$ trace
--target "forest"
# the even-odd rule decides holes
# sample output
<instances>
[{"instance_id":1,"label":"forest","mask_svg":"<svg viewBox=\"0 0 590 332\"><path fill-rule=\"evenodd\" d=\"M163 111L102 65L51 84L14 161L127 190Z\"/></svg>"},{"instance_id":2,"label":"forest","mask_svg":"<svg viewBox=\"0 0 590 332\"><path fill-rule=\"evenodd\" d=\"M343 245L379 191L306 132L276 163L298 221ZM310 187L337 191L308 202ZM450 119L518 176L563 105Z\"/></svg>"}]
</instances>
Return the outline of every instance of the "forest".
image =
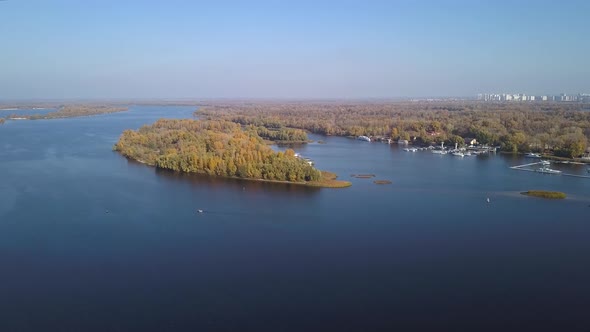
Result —
<instances>
[{"instance_id":1,"label":"forest","mask_svg":"<svg viewBox=\"0 0 590 332\"><path fill-rule=\"evenodd\" d=\"M435 102L353 102L347 103L339 102L323 103L303 102L281 103L264 102L256 103L213 103L202 106L194 113L203 119L221 119L241 124L269 128L296 128L323 135L385 137L395 139L406 139L414 144L425 145L445 143L463 145L466 138L475 138L479 143L501 147L502 151L515 152L541 152L569 158L580 157L585 153L590 135L590 105L577 103L483 103L471 101L439 101Z\"/></svg>"},{"instance_id":2,"label":"forest","mask_svg":"<svg viewBox=\"0 0 590 332\"><path fill-rule=\"evenodd\" d=\"M306 143L308 142L308 138L307 134L304 130L282 127L274 128L276 127L267 127L263 126L247 125L245 129L255 131L261 137L268 140L281 144Z\"/></svg>"},{"instance_id":3,"label":"forest","mask_svg":"<svg viewBox=\"0 0 590 332\"><path fill-rule=\"evenodd\" d=\"M274 152L258 134L256 126L244 129L241 125L227 121L174 120L162 119L151 125L141 127L138 131L125 130L113 149L127 157L156 167L178 171L200 173L216 176L273 181L283 181L320 186L345 187L351 183L324 177L322 172L296 156L293 150L289 149L284 152ZM326 177L331 174L326 172Z\"/></svg>"}]
</instances>

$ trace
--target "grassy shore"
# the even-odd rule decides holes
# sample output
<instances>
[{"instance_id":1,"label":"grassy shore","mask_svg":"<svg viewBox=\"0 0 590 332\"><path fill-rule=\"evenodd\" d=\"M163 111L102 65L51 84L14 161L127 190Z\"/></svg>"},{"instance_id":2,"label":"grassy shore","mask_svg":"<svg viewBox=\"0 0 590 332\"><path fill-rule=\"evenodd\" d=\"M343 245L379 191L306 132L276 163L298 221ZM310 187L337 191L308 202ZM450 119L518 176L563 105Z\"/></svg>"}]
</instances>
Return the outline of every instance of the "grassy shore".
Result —
<instances>
[{"instance_id":1,"label":"grassy shore","mask_svg":"<svg viewBox=\"0 0 590 332\"><path fill-rule=\"evenodd\" d=\"M524 195L543 198L550 199L564 199L566 198L566 194L562 192L547 191L541 190L529 190L531 191L521 192L522 195Z\"/></svg>"},{"instance_id":2,"label":"grassy shore","mask_svg":"<svg viewBox=\"0 0 590 332\"><path fill-rule=\"evenodd\" d=\"M280 181L276 180L256 179L251 178L231 177L231 178L243 180L262 182L276 183L291 184L314 187L331 188L346 188L352 186L352 182L337 180L337 175L334 173L326 171L321 171L322 175L320 180L316 181L302 182Z\"/></svg>"},{"instance_id":3,"label":"grassy shore","mask_svg":"<svg viewBox=\"0 0 590 332\"><path fill-rule=\"evenodd\" d=\"M348 181L337 180L337 175L334 173L326 171L321 171L322 175L320 181L306 182L305 185L318 187L331 188L342 188L351 187L352 183Z\"/></svg>"}]
</instances>

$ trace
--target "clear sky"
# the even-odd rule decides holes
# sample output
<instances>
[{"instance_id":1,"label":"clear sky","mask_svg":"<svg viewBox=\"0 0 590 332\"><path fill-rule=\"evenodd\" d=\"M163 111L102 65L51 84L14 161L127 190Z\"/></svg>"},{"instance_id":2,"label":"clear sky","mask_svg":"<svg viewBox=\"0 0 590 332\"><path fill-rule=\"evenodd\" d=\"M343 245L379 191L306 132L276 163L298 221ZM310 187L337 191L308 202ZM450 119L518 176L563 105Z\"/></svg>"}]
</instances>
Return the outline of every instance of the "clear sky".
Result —
<instances>
[{"instance_id":1,"label":"clear sky","mask_svg":"<svg viewBox=\"0 0 590 332\"><path fill-rule=\"evenodd\" d=\"M273 1L87 0L0 0L0 98L20 99L41 98L358 98L444 96L471 96L479 92L521 92L530 94L590 92L590 1L368 1L328 1L314 0Z\"/></svg>"}]
</instances>

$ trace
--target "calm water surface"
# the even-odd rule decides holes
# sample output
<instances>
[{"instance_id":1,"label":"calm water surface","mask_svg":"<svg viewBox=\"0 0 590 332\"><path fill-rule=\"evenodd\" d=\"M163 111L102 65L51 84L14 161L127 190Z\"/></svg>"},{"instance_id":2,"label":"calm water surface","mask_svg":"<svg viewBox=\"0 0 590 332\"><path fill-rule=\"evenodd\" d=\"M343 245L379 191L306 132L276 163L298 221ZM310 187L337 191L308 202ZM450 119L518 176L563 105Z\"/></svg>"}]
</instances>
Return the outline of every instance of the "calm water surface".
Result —
<instances>
[{"instance_id":1,"label":"calm water surface","mask_svg":"<svg viewBox=\"0 0 590 332\"><path fill-rule=\"evenodd\" d=\"M353 182L352 188L338 190L209 178L162 171L126 160L111 150L123 129L140 127L162 117L189 118L193 107L132 107L129 112L85 118L33 121L8 121L0 130L0 331L330 331L590 331L590 180L515 171L507 167L528 162L520 157L495 156L460 158L423 152L409 153L398 147L334 137L317 137L328 144L310 144L297 149L302 155L312 158L319 168L330 170ZM561 190L570 196L564 201L549 201L521 196L517 192L532 189ZM372 180L349 178L363 172L394 182L390 185L374 185ZM559 165L563 171L582 174L586 167Z\"/></svg>"}]
</instances>

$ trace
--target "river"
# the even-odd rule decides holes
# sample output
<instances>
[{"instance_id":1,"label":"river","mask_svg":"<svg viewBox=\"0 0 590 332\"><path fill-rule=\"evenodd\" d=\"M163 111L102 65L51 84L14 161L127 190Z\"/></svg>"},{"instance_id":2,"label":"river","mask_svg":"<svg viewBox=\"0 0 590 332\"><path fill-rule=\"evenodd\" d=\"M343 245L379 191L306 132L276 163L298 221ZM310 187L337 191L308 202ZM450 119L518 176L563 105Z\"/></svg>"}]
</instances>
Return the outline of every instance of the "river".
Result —
<instances>
[{"instance_id":1,"label":"river","mask_svg":"<svg viewBox=\"0 0 590 332\"><path fill-rule=\"evenodd\" d=\"M314 136L327 144L312 143L295 150L314 161L318 168L333 171L354 184L348 189L325 189L178 174L129 161L111 150L123 129L135 129L161 118L188 118L194 107L133 106L126 112L81 118L28 121L7 121L0 130L0 331L486 331L588 331L590 327L590 190L590 179L548 175L513 170L508 167L531 162L519 156L492 155L462 158L436 155L426 151L406 152L396 145L364 142L345 138ZM551 201L519 195L529 189L559 190L569 194L565 201ZM585 165L556 165L565 172L584 174ZM354 179L350 174L376 174L374 179ZM392 180L391 185L375 185L375 179Z\"/></svg>"}]
</instances>

